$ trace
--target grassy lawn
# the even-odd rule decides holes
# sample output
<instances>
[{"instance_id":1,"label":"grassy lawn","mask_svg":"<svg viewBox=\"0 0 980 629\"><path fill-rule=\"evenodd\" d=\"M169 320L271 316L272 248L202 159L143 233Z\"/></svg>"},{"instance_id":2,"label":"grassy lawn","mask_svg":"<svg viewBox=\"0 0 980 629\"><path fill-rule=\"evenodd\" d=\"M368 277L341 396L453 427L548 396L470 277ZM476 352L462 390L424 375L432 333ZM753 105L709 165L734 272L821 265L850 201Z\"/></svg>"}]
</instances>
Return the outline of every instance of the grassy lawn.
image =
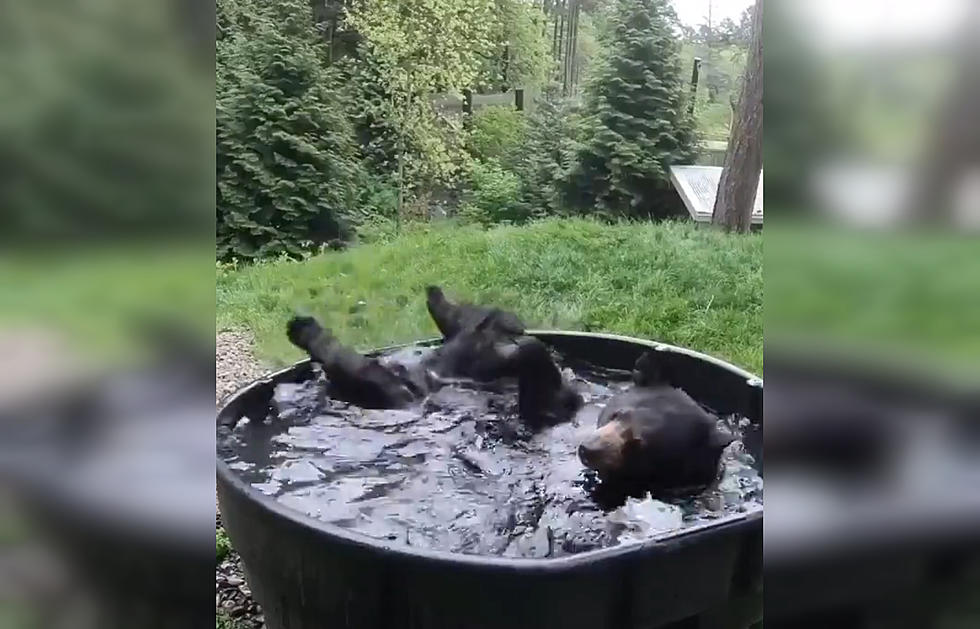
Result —
<instances>
[{"instance_id":1,"label":"grassy lawn","mask_svg":"<svg viewBox=\"0 0 980 629\"><path fill-rule=\"evenodd\" d=\"M448 224L413 227L391 243L362 245L343 252L322 254L300 262L274 261L236 269L218 268L216 287L218 329L241 327L255 334L259 357L277 365L302 357L285 339L284 324L295 309L317 316L344 341L363 349L436 336L436 329L425 309L423 290L427 284L441 284L452 297L499 305L517 311L531 327L620 333L664 341L712 354L761 374L763 363L762 294L762 236L733 236L689 223L603 225L592 221L553 219L522 227L502 227L487 231Z\"/></svg>"}]
</instances>

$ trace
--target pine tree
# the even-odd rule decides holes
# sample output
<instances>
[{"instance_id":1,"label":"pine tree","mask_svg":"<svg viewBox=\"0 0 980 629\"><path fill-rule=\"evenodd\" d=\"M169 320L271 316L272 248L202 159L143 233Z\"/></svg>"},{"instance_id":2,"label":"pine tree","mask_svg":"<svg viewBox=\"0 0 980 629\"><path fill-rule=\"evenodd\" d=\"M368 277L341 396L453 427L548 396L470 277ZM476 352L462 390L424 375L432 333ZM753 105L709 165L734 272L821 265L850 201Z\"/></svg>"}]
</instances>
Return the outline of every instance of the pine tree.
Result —
<instances>
[{"instance_id":1,"label":"pine tree","mask_svg":"<svg viewBox=\"0 0 980 629\"><path fill-rule=\"evenodd\" d=\"M674 163L689 163L697 155L697 140L694 121L686 106L687 90L679 63L679 42L672 31L673 10L667 0L621 0L613 24L613 35L604 65L587 88L587 114L584 125L584 140L568 183L569 202L583 211L616 216L659 216L662 212L659 201L669 187L669 166Z\"/></svg>"},{"instance_id":2,"label":"pine tree","mask_svg":"<svg viewBox=\"0 0 980 629\"><path fill-rule=\"evenodd\" d=\"M545 94L529 117L525 143L516 170L521 179L521 205L526 215L535 218L562 214L564 210L561 197L563 185L574 162L575 150L576 117L571 102L561 98L558 93L560 87Z\"/></svg>"},{"instance_id":3,"label":"pine tree","mask_svg":"<svg viewBox=\"0 0 980 629\"><path fill-rule=\"evenodd\" d=\"M273 3L239 1L218 3L220 32L217 44L217 114L217 246L219 258L257 258L280 254L298 255L310 245L348 236L347 220L353 208L355 185L360 175L356 143L324 58L323 44L312 26L309 3L304 0L279 0Z\"/></svg>"}]
</instances>

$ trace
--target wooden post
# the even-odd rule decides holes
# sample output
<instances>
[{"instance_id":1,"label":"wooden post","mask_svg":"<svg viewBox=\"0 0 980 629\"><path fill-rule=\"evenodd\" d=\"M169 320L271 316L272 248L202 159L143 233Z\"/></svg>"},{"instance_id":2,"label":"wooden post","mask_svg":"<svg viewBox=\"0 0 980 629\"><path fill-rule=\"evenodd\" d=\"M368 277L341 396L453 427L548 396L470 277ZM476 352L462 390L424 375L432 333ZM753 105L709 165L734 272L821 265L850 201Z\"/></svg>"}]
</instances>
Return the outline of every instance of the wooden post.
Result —
<instances>
[{"instance_id":1,"label":"wooden post","mask_svg":"<svg viewBox=\"0 0 980 629\"><path fill-rule=\"evenodd\" d=\"M695 57L693 64L691 82L691 101L689 107L690 114L693 114L695 110L699 80L699 76L702 59L699 57Z\"/></svg>"},{"instance_id":2,"label":"wooden post","mask_svg":"<svg viewBox=\"0 0 980 629\"><path fill-rule=\"evenodd\" d=\"M501 85L503 93L509 90L508 79L510 60L510 47L508 43L504 48L502 60L503 60L502 67L502 83Z\"/></svg>"},{"instance_id":3,"label":"wooden post","mask_svg":"<svg viewBox=\"0 0 980 629\"><path fill-rule=\"evenodd\" d=\"M525 106L524 101L524 89L520 88L515 88L515 109L518 111L524 111Z\"/></svg>"},{"instance_id":4,"label":"wooden post","mask_svg":"<svg viewBox=\"0 0 980 629\"><path fill-rule=\"evenodd\" d=\"M463 106L463 112L468 115L472 114L473 110L473 95L471 90L468 89L463 92L464 99Z\"/></svg>"}]
</instances>

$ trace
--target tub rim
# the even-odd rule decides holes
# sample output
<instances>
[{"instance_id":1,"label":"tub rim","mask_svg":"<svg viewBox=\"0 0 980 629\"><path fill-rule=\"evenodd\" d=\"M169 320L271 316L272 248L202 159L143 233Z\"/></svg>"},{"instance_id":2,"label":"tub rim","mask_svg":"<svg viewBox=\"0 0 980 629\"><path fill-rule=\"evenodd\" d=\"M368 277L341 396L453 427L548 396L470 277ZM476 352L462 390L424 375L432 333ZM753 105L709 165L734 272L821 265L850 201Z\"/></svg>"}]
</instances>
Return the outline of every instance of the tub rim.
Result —
<instances>
[{"instance_id":1,"label":"tub rim","mask_svg":"<svg viewBox=\"0 0 980 629\"><path fill-rule=\"evenodd\" d=\"M290 508L248 484L233 471L216 450L216 475L218 495L221 503L221 485L236 493L238 497L323 539L368 552L422 561L433 561L468 567L541 572L562 571L628 555L667 553L723 532L734 533L746 527L761 529L764 509L727 516L678 531L670 531L641 542L618 545L555 558L513 558L457 553L441 550L428 550L372 537L328 523ZM716 357L686 348L661 342L614 334L558 330L528 329L525 334L532 336L542 335L602 339L638 345L655 350L682 354L711 364L745 379L747 386L763 389L763 379L743 369ZM310 363L310 359L304 359L248 383L222 399L216 413L216 422L237 400L250 392L253 387L263 384L270 385L278 378ZM369 355L414 346L430 346L441 342L443 338L431 338L367 351Z\"/></svg>"}]
</instances>

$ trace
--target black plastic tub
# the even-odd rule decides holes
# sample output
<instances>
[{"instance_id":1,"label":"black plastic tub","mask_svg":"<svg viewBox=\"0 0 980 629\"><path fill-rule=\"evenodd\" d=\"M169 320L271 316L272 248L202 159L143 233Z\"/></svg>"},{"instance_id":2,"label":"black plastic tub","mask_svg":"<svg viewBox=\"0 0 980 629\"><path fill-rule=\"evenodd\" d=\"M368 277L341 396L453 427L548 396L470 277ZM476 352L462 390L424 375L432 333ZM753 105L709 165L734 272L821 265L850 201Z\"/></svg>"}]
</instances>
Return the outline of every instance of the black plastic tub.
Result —
<instances>
[{"instance_id":1,"label":"black plastic tub","mask_svg":"<svg viewBox=\"0 0 980 629\"><path fill-rule=\"evenodd\" d=\"M353 629L442 628L505 629L652 629L658 627L748 627L762 620L762 512L731 516L635 545L608 548L551 560L509 559L424 551L401 544L377 540L318 521L292 510L246 484L219 458L217 465L217 490L223 522L233 545L242 558L250 586L270 629L348 628ZM652 347L664 351L677 380L695 399L722 414L738 413L762 427L762 381L751 374L707 355L658 343L610 335L548 331L532 333L567 356L608 368L629 369L642 352ZM219 433L247 414L264 416L276 384L306 380L313 373L307 360L249 385L226 400L217 417ZM761 468L761 429L744 443Z\"/></svg>"}]
</instances>

